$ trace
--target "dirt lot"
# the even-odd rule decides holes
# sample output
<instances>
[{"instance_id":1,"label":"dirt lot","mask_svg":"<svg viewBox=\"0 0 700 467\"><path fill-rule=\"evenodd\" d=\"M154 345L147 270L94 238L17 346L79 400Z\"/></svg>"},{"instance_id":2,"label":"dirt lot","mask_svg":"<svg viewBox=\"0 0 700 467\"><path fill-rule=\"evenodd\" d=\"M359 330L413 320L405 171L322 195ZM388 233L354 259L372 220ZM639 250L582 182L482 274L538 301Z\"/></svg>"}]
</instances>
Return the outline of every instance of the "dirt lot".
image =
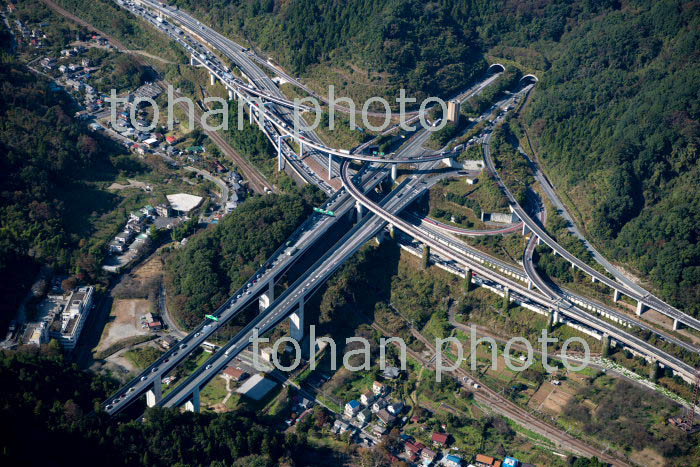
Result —
<instances>
[{"instance_id":1,"label":"dirt lot","mask_svg":"<svg viewBox=\"0 0 700 467\"><path fill-rule=\"evenodd\" d=\"M104 332L97 350L103 350L116 343L126 338L139 335L145 335L152 332L142 327L141 318L152 308L148 299L118 299L114 301L109 322Z\"/></svg>"},{"instance_id":2,"label":"dirt lot","mask_svg":"<svg viewBox=\"0 0 700 467\"><path fill-rule=\"evenodd\" d=\"M531 407L540 411L554 415L559 415L568 402L574 397L576 391L563 382L561 386L556 386L549 382L544 382L528 403Z\"/></svg>"}]
</instances>

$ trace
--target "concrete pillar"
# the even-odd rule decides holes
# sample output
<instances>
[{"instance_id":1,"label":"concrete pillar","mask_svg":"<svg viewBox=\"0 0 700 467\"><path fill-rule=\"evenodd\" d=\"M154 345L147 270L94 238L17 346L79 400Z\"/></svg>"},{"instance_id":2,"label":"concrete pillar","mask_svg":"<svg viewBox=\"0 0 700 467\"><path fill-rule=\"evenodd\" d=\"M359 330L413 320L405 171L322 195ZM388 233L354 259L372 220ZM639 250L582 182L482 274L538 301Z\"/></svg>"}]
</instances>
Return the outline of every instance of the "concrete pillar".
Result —
<instances>
[{"instance_id":1,"label":"concrete pillar","mask_svg":"<svg viewBox=\"0 0 700 467\"><path fill-rule=\"evenodd\" d=\"M328 157L328 178L330 181L333 177L332 172L332 160L333 162L332 154L329 154Z\"/></svg>"},{"instance_id":2,"label":"concrete pillar","mask_svg":"<svg viewBox=\"0 0 700 467\"><path fill-rule=\"evenodd\" d=\"M525 236L529 231L529 229L525 223L523 221L522 228L522 235ZM483 211L482 213L482 222L483 220Z\"/></svg>"},{"instance_id":3,"label":"concrete pillar","mask_svg":"<svg viewBox=\"0 0 700 467\"><path fill-rule=\"evenodd\" d=\"M251 124L252 126L253 120L253 110L254 106L252 102L247 103L249 104L249 124Z\"/></svg>"},{"instance_id":4,"label":"concrete pillar","mask_svg":"<svg viewBox=\"0 0 700 467\"><path fill-rule=\"evenodd\" d=\"M552 320L553 324L555 324L559 323L559 319L560 319L558 310L553 310L553 315Z\"/></svg>"},{"instance_id":5,"label":"concrete pillar","mask_svg":"<svg viewBox=\"0 0 700 467\"><path fill-rule=\"evenodd\" d=\"M673 322L673 330L679 330L681 323L677 320L679 319L674 319Z\"/></svg>"},{"instance_id":6,"label":"concrete pillar","mask_svg":"<svg viewBox=\"0 0 700 467\"><path fill-rule=\"evenodd\" d=\"M302 297L298 304L298 310L293 313L290 317L290 334L293 339L300 343L304 337L304 302Z\"/></svg>"},{"instance_id":7,"label":"concrete pillar","mask_svg":"<svg viewBox=\"0 0 700 467\"><path fill-rule=\"evenodd\" d=\"M532 281L528 279L527 284L527 286L528 290L532 290L533 286L533 285Z\"/></svg>"},{"instance_id":8,"label":"concrete pillar","mask_svg":"<svg viewBox=\"0 0 700 467\"><path fill-rule=\"evenodd\" d=\"M637 316L641 316L645 309L644 304L640 301L638 301L636 311Z\"/></svg>"},{"instance_id":9,"label":"concrete pillar","mask_svg":"<svg viewBox=\"0 0 700 467\"><path fill-rule=\"evenodd\" d=\"M302 158L303 154L303 141L300 140L298 141L299 145L299 150L298 155L300 159Z\"/></svg>"},{"instance_id":10,"label":"concrete pillar","mask_svg":"<svg viewBox=\"0 0 700 467\"><path fill-rule=\"evenodd\" d=\"M190 66L196 66L195 59L193 55L191 55L190 58Z\"/></svg>"},{"instance_id":11,"label":"concrete pillar","mask_svg":"<svg viewBox=\"0 0 700 467\"><path fill-rule=\"evenodd\" d=\"M394 240L396 239L396 231L394 225L390 224L388 226L389 234L391 239Z\"/></svg>"},{"instance_id":12,"label":"concrete pillar","mask_svg":"<svg viewBox=\"0 0 700 467\"><path fill-rule=\"evenodd\" d=\"M380 230L376 236L375 237L375 242L379 245L383 244L385 240L386 236L386 232L384 230Z\"/></svg>"},{"instance_id":13,"label":"concrete pillar","mask_svg":"<svg viewBox=\"0 0 700 467\"><path fill-rule=\"evenodd\" d=\"M391 178L392 182L395 182L397 179L397 164L392 164L391 167Z\"/></svg>"},{"instance_id":14,"label":"concrete pillar","mask_svg":"<svg viewBox=\"0 0 700 467\"><path fill-rule=\"evenodd\" d=\"M615 288L613 295L613 300L615 303L619 301L620 297L620 291L616 289Z\"/></svg>"},{"instance_id":15,"label":"concrete pillar","mask_svg":"<svg viewBox=\"0 0 700 467\"><path fill-rule=\"evenodd\" d=\"M282 155L282 137L278 135L277 140L277 149L278 167L278 171L282 171L284 167L284 161Z\"/></svg>"},{"instance_id":16,"label":"concrete pillar","mask_svg":"<svg viewBox=\"0 0 700 467\"><path fill-rule=\"evenodd\" d=\"M152 407L162 400L162 385L161 380L159 375L157 375L157 379L154 382L152 387L146 394L146 401L148 407Z\"/></svg>"},{"instance_id":17,"label":"concrete pillar","mask_svg":"<svg viewBox=\"0 0 700 467\"><path fill-rule=\"evenodd\" d=\"M571 262L571 269L575 269L575 263L573 262Z\"/></svg>"},{"instance_id":18,"label":"concrete pillar","mask_svg":"<svg viewBox=\"0 0 700 467\"><path fill-rule=\"evenodd\" d=\"M363 208L360 202L356 200L355 205L357 213L357 219L358 223L362 218L363 214Z\"/></svg>"},{"instance_id":19,"label":"concrete pillar","mask_svg":"<svg viewBox=\"0 0 700 467\"><path fill-rule=\"evenodd\" d=\"M216 82L216 78L214 74L215 73L210 73L210 85L213 86L214 86Z\"/></svg>"},{"instance_id":20,"label":"concrete pillar","mask_svg":"<svg viewBox=\"0 0 700 467\"><path fill-rule=\"evenodd\" d=\"M268 291L259 297L259 311L263 311L268 308L275 298L274 295L274 280L270 280L268 284Z\"/></svg>"},{"instance_id":21,"label":"concrete pillar","mask_svg":"<svg viewBox=\"0 0 700 467\"><path fill-rule=\"evenodd\" d=\"M595 283L597 279L596 280L595 276L591 276L591 279L592 283Z\"/></svg>"},{"instance_id":22,"label":"concrete pillar","mask_svg":"<svg viewBox=\"0 0 700 467\"><path fill-rule=\"evenodd\" d=\"M201 411L201 407L200 394L199 388L195 388L194 392L192 394L192 399L186 402L184 407L186 411L198 413Z\"/></svg>"},{"instance_id":23,"label":"concrete pillar","mask_svg":"<svg viewBox=\"0 0 700 467\"><path fill-rule=\"evenodd\" d=\"M234 100L234 94L232 90L230 89L228 89L228 99L230 100Z\"/></svg>"}]
</instances>

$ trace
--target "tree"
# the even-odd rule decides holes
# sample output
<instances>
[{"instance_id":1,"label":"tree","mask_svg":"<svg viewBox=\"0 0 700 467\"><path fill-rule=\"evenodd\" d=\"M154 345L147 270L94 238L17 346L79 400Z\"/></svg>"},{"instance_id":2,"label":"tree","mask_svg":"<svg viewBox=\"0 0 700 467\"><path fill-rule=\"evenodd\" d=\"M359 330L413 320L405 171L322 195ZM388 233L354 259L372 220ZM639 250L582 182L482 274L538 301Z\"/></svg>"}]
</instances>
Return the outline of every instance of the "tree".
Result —
<instances>
[{"instance_id":1,"label":"tree","mask_svg":"<svg viewBox=\"0 0 700 467\"><path fill-rule=\"evenodd\" d=\"M422 261L422 265L423 269L428 269L430 264L430 246L428 245L424 245L423 250Z\"/></svg>"}]
</instances>

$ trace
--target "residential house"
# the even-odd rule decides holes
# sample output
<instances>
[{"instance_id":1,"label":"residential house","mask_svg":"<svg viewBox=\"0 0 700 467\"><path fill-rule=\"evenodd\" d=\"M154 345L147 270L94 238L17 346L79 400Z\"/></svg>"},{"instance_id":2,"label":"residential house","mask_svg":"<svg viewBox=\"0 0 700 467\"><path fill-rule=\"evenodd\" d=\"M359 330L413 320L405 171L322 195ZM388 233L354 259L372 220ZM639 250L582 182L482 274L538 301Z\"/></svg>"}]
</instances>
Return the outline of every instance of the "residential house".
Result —
<instances>
[{"instance_id":1,"label":"residential house","mask_svg":"<svg viewBox=\"0 0 700 467\"><path fill-rule=\"evenodd\" d=\"M444 466L451 467L460 467L462 464L462 460L460 457L453 455L450 454L445 457L443 461L442 460Z\"/></svg>"},{"instance_id":2,"label":"residential house","mask_svg":"<svg viewBox=\"0 0 700 467\"><path fill-rule=\"evenodd\" d=\"M397 379L400 375L400 369L396 367L390 366L389 366L384 369L382 376L386 379Z\"/></svg>"},{"instance_id":3,"label":"residential house","mask_svg":"<svg viewBox=\"0 0 700 467\"><path fill-rule=\"evenodd\" d=\"M503 464L504 467L519 467L521 463L518 459L509 456L504 459Z\"/></svg>"},{"instance_id":4,"label":"residential house","mask_svg":"<svg viewBox=\"0 0 700 467\"><path fill-rule=\"evenodd\" d=\"M396 418L396 417L392 415L385 409L381 409L376 413L377 417L381 423L387 426L393 424Z\"/></svg>"},{"instance_id":5,"label":"residential house","mask_svg":"<svg viewBox=\"0 0 700 467\"><path fill-rule=\"evenodd\" d=\"M395 416L398 416L402 411L405 405L401 402L396 402L387 406L387 408L388 412Z\"/></svg>"},{"instance_id":6,"label":"residential house","mask_svg":"<svg viewBox=\"0 0 700 467\"><path fill-rule=\"evenodd\" d=\"M333 432L341 435L347 431L349 427L349 425L341 420L336 420L334 423L333 428Z\"/></svg>"},{"instance_id":7,"label":"residential house","mask_svg":"<svg viewBox=\"0 0 700 467\"><path fill-rule=\"evenodd\" d=\"M118 234L114 239L115 241L120 243L125 244L129 243L132 239L134 235L133 231L126 230Z\"/></svg>"},{"instance_id":8,"label":"residential house","mask_svg":"<svg viewBox=\"0 0 700 467\"><path fill-rule=\"evenodd\" d=\"M433 433L432 437L432 441L434 445L438 446L443 447L447 446L450 434L446 433Z\"/></svg>"},{"instance_id":9,"label":"residential house","mask_svg":"<svg viewBox=\"0 0 700 467\"><path fill-rule=\"evenodd\" d=\"M170 206L163 203L159 204L155 207L155 208L157 215L163 217L170 217L171 215L171 210Z\"/></svg>"},{"instance_id":10,"label":"residential house","mask_svg":"<svg viewBox=\"0 0 700 467\"><path fill-rule=\"evenodd\" d=\"M239 368L231 367L229 366L223 371L221 376L225 379L230 381L239 382L245 379L249 376L247 372Z\"/></svg>"},{"instance_id":11,"label":"residential house","mask_svg":"<svg viewBox=\"0 0 700 467\"><path fill-rule=\"evenodd\" d=\"M170 336L164 336L163 338L159 339L159 341L158 342L163 349L168 350L171 348L178 342L174 337Z\"/></svg>"},{"instance_id":12,"label":"residential house","mask_svg":"<svg viewBox=\"0 0 700 467\"><path fill-rule=\"evenodd\" d=\"M372 389L373 393L377 396L379 396L384 394L386 390L386 386L382 383L378 381L374 381L373 384Z\"/></svg>"},{"instance_id":13,"label":"residential house","mask_svg":"<svg viewBox=\"0 0 700 467\"><path fill-rule=\"evenodd\" d=\"M375 397L373 391L368 390L360 396L360 401L363 405L368 406L374 401Z\"/></svg>"},{"instance_id":14,"label":"residential house","mask_svg":"<svg viewBox=\"0 0 700 467\"><path fill-rule=\"evenodd\" d=\"M478 467L492 467L494 463L495 459L493 457L481 454L477 454L475 460L475 465Z\"/></svg>"},{"instance_id":15,"label":"residential house","mask_svg":"<svg viewBox=\"0 0 700 467\"><path fill-rule=\"evenodd\" d=\"M377 413L382 409L384 409L388 404L388 403L385 399L381 398L379 399L378 399L373 403L371 408L372 412L376 414Z\"/></svg>"},{"instance_id":16,"label":"residential house","mask_svg":"<svg viewBox=\"0 0 700 467\"><path fill-rule=\"evenodd\" d=\"M434 461L437 455L438 454L434 451L428 448L424 448L421 452L421 459L423 460L424 464L428 465Z\"/></svg>"},{"instance_id":17,"label":"residential house","mask_svg":"<svg viewBox=\"0 0 700 467\"><path fill-rule=\"evenodd\" d=\"M347 417L352 417L356 415L360 410L361 408L361 404L356 400L352 400L345 404L344 412Z\"/></svg>"},{"instance_id":18,"label":"residential house","mask_svg":"<svg viewBox=\"0 0 700 467\"><path fill-rule=\"evenodd\" d=\"M357 419L360 423L364 424L369 422L371 419L372 414L370 409L366 408L357 413Z\"/></svg>"},{"instance_id":19,"label":"residential house","mask_svg":"<svg viewBox=\"0 0 700 467\"><path fill-rule=\"evenodd\" d=\"M125 252L127 248L125 244L120 242L116 240L113 240L109 245L109 252L115 254L120 254Z\"/></svg>"},{"instance_id":20,"label":"residential house","mask_svg":"<svg viewBox=\"0 0 700 467\"><path fill-rule=\"evenodd\" d=\"M419 442L415 442L407 441L404 445L405 450L407 454L413 454L420 455L420 454L424 447L426 446Z\"/></svg>"}]
</instances>

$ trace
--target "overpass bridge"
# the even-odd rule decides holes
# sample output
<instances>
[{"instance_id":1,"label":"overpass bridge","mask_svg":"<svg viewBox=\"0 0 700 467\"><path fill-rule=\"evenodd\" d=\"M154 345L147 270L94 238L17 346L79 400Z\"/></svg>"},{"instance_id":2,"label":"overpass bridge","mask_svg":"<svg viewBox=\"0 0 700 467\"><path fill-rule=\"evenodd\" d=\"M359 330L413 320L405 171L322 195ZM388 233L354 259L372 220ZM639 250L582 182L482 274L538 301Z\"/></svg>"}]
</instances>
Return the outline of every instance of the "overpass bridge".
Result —
<instances>
[{"instance_id":1,"label":"overpass bridge","mask_svg":"<svg viewBox=\"0 0 700 467\"><path fill-rule=\"evenodd\" d=\"M456 252L439 240L427 235L409 223L373 202L356 188L348 175L348 164L345 160L342 165L341 174L343 184L346 190L365 207L394 227L399 229L430 247L445 257L466 266L475 271L481 276L494 281L530 300L550 310L557 319L559 313L569 316L576 321L604 333L627 346L670 368L685 380L692 384L695 377L695 369L678 358L669 354L597 317L591 315L575 307L562 309L559 305L559 298L553 299L536 292L517 282L499 275L492 270L476 263L460 252Z\"/></svg>"},{"instance_id":2,"label":"overpass bridge","mask_svg":"<svg viewBox=\"0 0 700 467\"><path fill-rule=\"evenodd\" d=\"M331 197L321 208L337 212L335 217L314 213L290 236L287 242L277 249L252 277L222 305L213 314L219 321L206 320L196 327L173 348L167 352L104 402L103 407L108 414L116 414L136 399L146 394L149 405L156 404L162 397L162 378L184 361L191 352L209 339L222 326L233 319L250 306L257 297L260 309L266 309L275 300L275 286L293 264L344 216L356 209L356 202L342 189ZM365 190L372 190L387 177L386 171L364 171L358 175Z\"/></svg>"},{"instance_id":3,"label":"overpass bridge","mask_svg":"<svg viewBox=\"0 0 700 467\"><path fill-rule=\"evenodd\" d=\"M524 234L530 231L557 254L571 263L572 267L576 267L588 274L593 282L598 281L612 288L614 301L618 301L622 293L623 294L637 301L637 314L639 317L646 308L651 308L673 319L673 328L677 330L680 324L684 324L696 330L700 330L700 320L690 316L674 308L648 293L641 292L615 280L598 271L572 254L553 239L520 205L498 174L490 151L490 141L493 133L488 133L483 144L485 164L497 183L508 199L510 210L518 215L523 222L522 233Z\"/></svg>"}]
</instances>

